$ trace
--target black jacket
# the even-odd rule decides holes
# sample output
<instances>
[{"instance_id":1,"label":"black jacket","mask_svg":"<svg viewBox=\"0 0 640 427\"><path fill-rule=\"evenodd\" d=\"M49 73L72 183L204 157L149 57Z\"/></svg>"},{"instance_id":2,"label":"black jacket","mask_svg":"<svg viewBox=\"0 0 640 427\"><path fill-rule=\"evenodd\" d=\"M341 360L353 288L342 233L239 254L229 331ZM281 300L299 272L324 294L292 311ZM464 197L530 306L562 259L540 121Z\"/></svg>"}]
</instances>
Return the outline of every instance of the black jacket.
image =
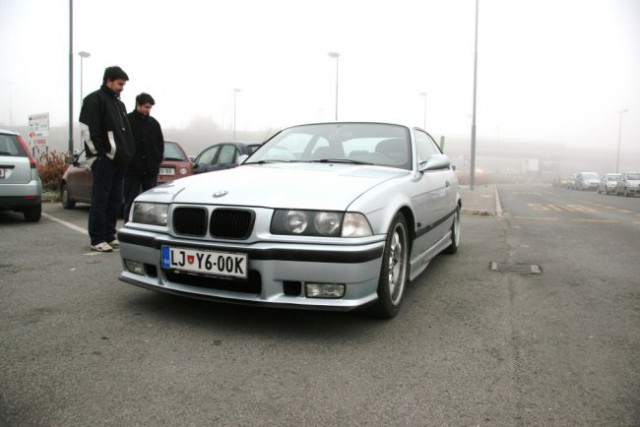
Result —
<instances>
[{"instance_id":1,"label":"black jacket","mask_svg":"<svg viewBox=\"0 0 640 427\"><path fill-rule=\"evenodd\" d=\"M141 114L134 110L128 116L135 142L135 155L127 170L127 175L158 175L160 163L163 161L164 149L164 139L160 124L155 118Z\"/></svg>"},{"instance_id":2,"label":"black jacket","mask_svg":"<svg viewBox=\"0 0 640 427\"><path fill-rule=\"evenodd\" d=\"M79 120L81 131L81 137L84 142L87 157L105 156L118 163L129 164L133 157L135 149L133 137L124 105L115 92L104 85L99 89L84 98Z\"/></svg>"}]
</instances>

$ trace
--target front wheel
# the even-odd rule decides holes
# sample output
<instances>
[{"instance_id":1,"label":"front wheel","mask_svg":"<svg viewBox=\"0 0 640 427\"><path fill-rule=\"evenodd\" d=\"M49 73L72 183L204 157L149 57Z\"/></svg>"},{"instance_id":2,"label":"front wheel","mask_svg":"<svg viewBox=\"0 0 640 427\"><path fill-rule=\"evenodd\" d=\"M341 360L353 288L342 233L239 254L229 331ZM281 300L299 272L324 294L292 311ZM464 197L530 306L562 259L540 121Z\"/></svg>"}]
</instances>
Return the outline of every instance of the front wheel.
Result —
<instances>
[{"instance_id":1,"label":"front wheel","mask_svg":"<svg viewBox=\"0 0 640 427\"><path fill-rule=\"evenodd\" d=\"M457 208L454 214L454 218L453 223L451 227L451 243L442 253L449 254L455 254L458 250L460 239L460 210L461 209Z\"/></svg>"},{"instance_id":2,"label":"front wheel","mask_svg":"<svg viewBox=\"0 0 640 427\"><path fill-rule=\"evenodd\" d=\"M64 209L71 209L75 208L75 206L76 202L71 200L68 191L67 185L63 184L61 191L61 202Z\"/></svg>"},{"instance_id":3,"label":"front wheel","mask_svg":"<svg viewBox=\"0 0 640 427\"><path fill-rule=\"evenodd\" d=\"M382 259L382 263L378 287L378 300L369 310L370 314L382 318L393 318L398 314L402 301L407 281L408 264L410 249L406 220L402 213L398 213L394 218L388 232Z\"/></svg>"}]
</instances>

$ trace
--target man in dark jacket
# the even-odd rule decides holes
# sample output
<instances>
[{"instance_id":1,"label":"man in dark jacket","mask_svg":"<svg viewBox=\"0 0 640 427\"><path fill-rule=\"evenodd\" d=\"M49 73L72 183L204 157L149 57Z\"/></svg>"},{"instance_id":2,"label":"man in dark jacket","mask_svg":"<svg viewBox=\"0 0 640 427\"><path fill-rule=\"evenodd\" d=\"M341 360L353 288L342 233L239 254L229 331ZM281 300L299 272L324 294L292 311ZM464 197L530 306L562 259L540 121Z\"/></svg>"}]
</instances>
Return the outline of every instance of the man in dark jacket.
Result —
<instances>
[{"instance_id":1,"label":"man in dark jacket","mask_svg":"<svg viewBox=\"0 0 640 427\"><path fill-rule=\"evenodd\" d=\"M134 200L139 194L156 186L160 165L163 160L164 150L164 139L160 124L156 119L150 116L150 112L155 103L153 97L146 93L141 93L136 98L136 109L127 115L132 129L135 143L135 154L125 174L124 184L125 204L124 220L127 221Z\"/></svg>"},{"instance_id":2,"label":"man in dark jacket","mask_svg":"<svg viewBox=\"0 0 640 427\"><path fill-rule=\"evenodd\" d=\"M116 237L116 226L118 214L122 211L124 173L134 154L135 146L125 107L119 97L128 79L127 75L119 66L105 68L102 87L85 97L80 114L81 137L84 142L87 158L96 157L91 167L93 177L92 202L89 214L88 229L91 243L91 249L100 252L111 252L120 245Z\"/></svg>"}]
</instances>

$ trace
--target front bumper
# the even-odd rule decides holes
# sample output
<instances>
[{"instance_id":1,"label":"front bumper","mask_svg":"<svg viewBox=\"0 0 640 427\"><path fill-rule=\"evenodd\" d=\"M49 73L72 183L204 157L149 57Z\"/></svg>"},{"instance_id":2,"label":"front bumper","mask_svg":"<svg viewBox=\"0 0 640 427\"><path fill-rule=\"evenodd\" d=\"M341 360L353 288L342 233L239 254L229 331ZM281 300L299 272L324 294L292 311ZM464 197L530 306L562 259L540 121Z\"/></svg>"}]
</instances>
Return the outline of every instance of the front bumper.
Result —
<instances>
[{"instance_id":1,"label":"front bumper","mask_svg":"<svg viewBox=\"0 0 640 427\"><path fill-rule=\"evenodd\" d=\"M377 290L384 244L384 235L377 241L359 245L328 245L263 242L245 243L224 243L198 241L174 238L164 234L140 230L123 228L118 233L123 270L118 279L126 283L161 292L201 299L243 304L308 309L348 311L369 304L377 299ZM163 244L196 249L247 253L249 278L242 280L193 274L161 268L161 248ZM345 284L345 295L341 298L310 298L305 295L306 283ZM133 272L128 269L128 260L144 264L143 272Z\"/></svg>"}]
</instances>

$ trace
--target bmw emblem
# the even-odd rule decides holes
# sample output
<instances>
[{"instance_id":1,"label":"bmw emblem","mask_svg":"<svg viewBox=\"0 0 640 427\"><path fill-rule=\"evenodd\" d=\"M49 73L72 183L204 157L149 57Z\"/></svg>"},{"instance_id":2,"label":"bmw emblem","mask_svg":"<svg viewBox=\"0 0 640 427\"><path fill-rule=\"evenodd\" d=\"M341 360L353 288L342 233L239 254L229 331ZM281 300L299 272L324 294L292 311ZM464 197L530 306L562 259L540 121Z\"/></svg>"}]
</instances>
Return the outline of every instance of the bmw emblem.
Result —
<instances>
[{"instance_id":1,"label":"bmw emblem","mask_svg":"<svg viewBox=\"0 0 640 427\"><path fill-rule=\"evenodd\" d=\"M228 194L228 191L222 190L224 191L219 191L214 193L213 196L215 198L219 198L224 196Z\"/></svg>"}]
</instances>

